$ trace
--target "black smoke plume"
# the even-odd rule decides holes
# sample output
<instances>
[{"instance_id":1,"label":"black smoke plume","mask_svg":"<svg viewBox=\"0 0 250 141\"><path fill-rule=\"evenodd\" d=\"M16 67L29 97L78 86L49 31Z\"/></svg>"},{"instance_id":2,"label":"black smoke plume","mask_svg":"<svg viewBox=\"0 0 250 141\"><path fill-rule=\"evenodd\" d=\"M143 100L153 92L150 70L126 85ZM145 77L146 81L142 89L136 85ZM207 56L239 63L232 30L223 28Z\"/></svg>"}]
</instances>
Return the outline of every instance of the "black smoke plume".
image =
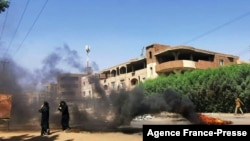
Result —
<instances>
[{"instance_id":1,"label":"black smoke plume","mask_svg":"<svg viewBox=\"0 0 250 141\"><path fill-rule=\"evenodd\" d=\"M198 115L195 111L195 108L192 102L187 99L182 98L181 95L173 90L169 89L164 92L165 93L160 94L156 94L151 96L145 97L143 88L141 87L137 87L132 90L128 92L126 91L120 91L119 93L115 93L115 92L110 95L115 111L115 116L116 116L114 121L116 125L120 126L121 125L126 125L130 124L131 120L135 118L137 116L147 114L155 114L159 113L164 112L178 113L191 122L195 124L202 124Z\"/></svg>"},{"instance_id":2,"label":"black smoke plume","mask_svg":"<svg viewBox=\"0 0 250 141\"><path fill-rule=\"evenodd\" d=\"M111 91L110 95L107 96L99 83L99 79L93 76L90 78L95 85L95 89L101 100L104 104L95 108L99 110L104 112L101 114L106 113L105 117L109 116L108 110L111 110L114 118L110 121L111 127L116 128L123 125L129 125L132 120L137 116L147 114L157 114L163 112L167 112L176 113L181 115L192 123L199 124L203 123L200 120L199 115L195 112L195 108L192 102L186 98L182 98L180 94L173 90L168 89L163 93L152 95L146 97L144 93L144 88L138 86L131 90L127 90L123 89L116 91ZM93 127L93 125L89 123L89 127L85 127L86 130L91 127ZM103 122L106 120L102 118ZM100 114L101 112L97 113Z\"/></svg>"},{"instance_id":3,"label":"black smoke plume","mask_svg":"<svg viewBox=\"0 0 250 141\"><path fill-rule=\"evenodd\" d=\"M98 77L94 75L89 75L89 81L93 86L94 90L98 97L93 99L85 98L79 99L79 96L74 98L74 97L66 101L69 105L69 109L71 114L71 118L70 122L73 127L81 126L82 129L87 130L99 130L115 129L122 125L129 125L132 120L138 115L159 113L165 111L178 113L193 123L200 123L198 116L196 113L192 102L187 99L183 98L176 92L172 90L167 90L163 93L145 97L143 87L135 87L134 89L130 90L121 89L117 91L111 91L109 96L100 84ZM45 94L43 86L50 83L57 83L56 78L59 74L70 73L68 68L76 70L78 71L75 73L84 73L85 68L81 60L81 58L75 50L71 50L67 44L62 47L58 47L42 61L42 67L37 69L33 72L29 71L16 63L16 62L9 57L4 60L8 60L8 65L0 65L1 77L1 84L2 89L1 93L8 93L13 95L11 126L15 127L16 126L23 127L28 124L33 123L31 126L35 126L39 127L39 115L38 110L43 102L45 100L49 102L51 109L50 123L56 127L60 127L60 116L56 110L59 103L59 100L56 94ZM94 67L98 68L97 65Z\"/></svg>"},{"instance_id":4,"label":"black smoke plume","mask_svg":"<svg viewBox=\"0 0 250 141\"><path fill-rule=\"evenodd\" d=\"M40 83L45 84L52 83L52 82L56 83L56 77L60 74L65 73L69 73L69 71L76 70L77 73L82 73L84 69L84 64L80 63L82 62L81 58L75 50L71 50L67 44L63 44L65 45L62 47L57 47L54 52L53 52L46 57L43 61L42 63L42 67L40 69L36 69L34 74L37 78L35 79L38 80ZM67 70L67 68L69 68L72 70Z\"/></svg>"},{"instance_id":5,"label":"black smoke plume","mask_svg":"<svg viewBox=\"0 0 250 141\"><path fill-rule=\"evenodd\" d=\"M45 100L49 102L51 109L52 114L51 119L52 122L59 123L58 118L60 118L57 114L55 115L57 107L59 103L56 94L47 94L45 86L51 83L57 83L56 79L59 74L65 73L69 73L72 69L78 73L83 73L84 68L84 64L76 50L72 50L66 43L62 47L58 47L51 53L43 60L41 68L38 68L33 71L28 70L17 63L18 61L13 60L11 57L6 55L6 57L1 59L0 68L0 93L11 94L12 96L12 107L10 123L11 128L24 127L28 124L34 124L31 126L35 126L39 127L39 120L40 115L37 111Z\"/></svg>"}]
</instances>

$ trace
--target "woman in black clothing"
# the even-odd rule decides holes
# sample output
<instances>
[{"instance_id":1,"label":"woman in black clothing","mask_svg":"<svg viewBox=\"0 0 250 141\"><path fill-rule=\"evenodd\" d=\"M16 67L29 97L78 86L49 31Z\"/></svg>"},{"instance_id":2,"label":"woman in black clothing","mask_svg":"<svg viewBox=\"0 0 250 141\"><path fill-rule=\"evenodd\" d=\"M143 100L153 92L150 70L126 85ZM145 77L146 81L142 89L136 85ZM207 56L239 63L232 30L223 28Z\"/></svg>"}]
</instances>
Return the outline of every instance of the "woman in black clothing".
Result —
<instances>
[{"instance_id":1,"label":"woman in black clothing","mask_svg":"<svg viewBox=\"0 0 250 141\"><path fill-rule=\"evenodd\" d=\"M62 113L61 122L62 130L64 131L71 128L69 126L70 115L69 117L68 107L65 101L61 101L59 105L58 110Z\"/></svg>"},{"instance_id":2,"label":"woman in black clothing","mask_svg":"<svg viewBox=\"0 0 250 141\"><path fill-rule=\"evenodd\" d=\"M41 128L41 136L46 135L50 134L49 133L49 106L48 102L47 103L45 100L43 104L39 110L39 111L41 114L41 124L40 122Z\"/></svg>"}]
</instances>

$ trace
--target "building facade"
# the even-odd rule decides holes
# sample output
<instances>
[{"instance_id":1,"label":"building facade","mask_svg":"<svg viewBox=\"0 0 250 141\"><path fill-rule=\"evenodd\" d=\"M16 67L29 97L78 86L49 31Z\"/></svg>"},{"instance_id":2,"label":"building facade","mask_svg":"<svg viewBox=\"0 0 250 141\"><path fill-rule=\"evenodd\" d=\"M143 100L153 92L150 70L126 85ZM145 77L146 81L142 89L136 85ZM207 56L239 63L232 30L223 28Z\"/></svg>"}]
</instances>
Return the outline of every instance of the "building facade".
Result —
<instances>
[{"instance_id":1,"label":"building facade","mask_svg":"<svg viewBox=\"0 0 250 141\"><path fill-rule=\"evenodd\" d=\"M86 74L73 74L67 73L65 74L61 74L58 76L57 77L57 93L60 98L61 99L65 99L65 98L69 99L70 98L75 99L73 98L77 99L80 95L82 91L82 77L86 76L84 75Z\"/></svg>"},{"instance_id":2,"label":"building facade","mask_svg":"<svg viewBox=\"0 0 250 141\"><path fill-rule=\"evenodd\" d=\"M214 68L226 65L233 64L237 64L240 58L237 56L215 52L199 49L188 46L176 46L172 47L167 45L153 44L146 47L146 55L144 58L136 59L129 60L129 61L109 68L104 70L100 71L99 75L100 81L104 88L107 92L111 90L117 90L122 88L125 89L131 89L137 84L149 78L155 78L162 74L168 75L172 73L178 73L176 72L182 73L188 70L203 69Z\"/></svg>"},{"instance_id":3,"label":"building facade","mask_svg":"<svg viewBox=\"0 0 250 141\"><path fill-rule=\"evenodd\" d=\"M152 79L162 74L168 75L175 73L182 73L189 70L202 69L214 68L227 65L239 63L239 57L237 56L215 52L199 49L188 46L171 46L159 44L153 44L145 47L146 56L138 59L132 59L128 61L100 71L97 75L99 79L99 83L103 88L108 95L111 90L115 90L124 89L129 90L135 87L139 82L143 82L147 79ZM80 96L84 98L89 98L98 97L95 91L95 83L90 81L91 74L85 73L83 74L62 74L57 77L57 93L61 98L68 97L73 97Z\"/></svg>"}]
</instances>

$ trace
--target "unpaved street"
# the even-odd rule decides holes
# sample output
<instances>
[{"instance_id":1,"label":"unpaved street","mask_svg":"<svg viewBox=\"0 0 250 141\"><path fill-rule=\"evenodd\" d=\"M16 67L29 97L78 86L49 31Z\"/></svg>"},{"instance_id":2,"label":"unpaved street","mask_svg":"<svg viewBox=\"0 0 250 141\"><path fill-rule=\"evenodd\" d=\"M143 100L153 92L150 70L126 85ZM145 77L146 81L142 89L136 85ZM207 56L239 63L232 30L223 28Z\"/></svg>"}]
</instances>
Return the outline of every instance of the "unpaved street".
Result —
<instances>
[{"instance_id":1,"label":"unpaved street","mask_svg":"<svg viewBox=\"0 0 250 141\"><path fill-rule=\"evenodd\" d=\"M83 140L92 141L118 141L116 140L123 141L142 141L142 136L141 132L97 132L93 133L82 131L76 129L72 129L70 133L66 133L57 129L52 129L51 131L51 135L46 136L42 137L40 136L40 132L39 128L34 130L18 130L0 131L0 141L85 141ZM179 118L163 117L156 117L154 118L145 120L133 121L132 120L131 125L134 127L140 128L144 124L166 124L164 125L171 124L190 124L189 122L184 119ZM235 116L231 113L230 114L220 113L209 113L205 115L215 117L225 120L229 120L233 122L232 124L235 125L250 125L250 114L247 114Z\"/></svg>"}]
</instances>

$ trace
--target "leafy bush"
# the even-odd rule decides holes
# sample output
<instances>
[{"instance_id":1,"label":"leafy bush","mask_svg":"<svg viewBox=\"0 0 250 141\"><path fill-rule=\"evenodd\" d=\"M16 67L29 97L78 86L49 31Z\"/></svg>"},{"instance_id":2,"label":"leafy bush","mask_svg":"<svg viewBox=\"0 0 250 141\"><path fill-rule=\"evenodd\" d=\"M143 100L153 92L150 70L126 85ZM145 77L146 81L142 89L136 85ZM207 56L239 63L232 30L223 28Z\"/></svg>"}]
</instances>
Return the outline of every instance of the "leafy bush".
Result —
<instances>
[{"instance_id":1,"label":"leafy bush","mask_svg":"<svg viewBox=\"0 0 250 141\"><path fill-rule=\"evenodd\" d=\"M230 113L234 111L235 105L234 100L236 95L240 97L244 103L243 111L249 112L250 102L250 64L236 64L217 68L202 70L198 70L188 71L183 74L180 73L168 75L169 76L161 75L154 79L150 79L145 81L142 85L144 86L146 96L158 94L163 92L167 89L172 89L179 93L183 97L190 99L194 104L197 112L223 112Z\"/></svg>"}]
</instances>

